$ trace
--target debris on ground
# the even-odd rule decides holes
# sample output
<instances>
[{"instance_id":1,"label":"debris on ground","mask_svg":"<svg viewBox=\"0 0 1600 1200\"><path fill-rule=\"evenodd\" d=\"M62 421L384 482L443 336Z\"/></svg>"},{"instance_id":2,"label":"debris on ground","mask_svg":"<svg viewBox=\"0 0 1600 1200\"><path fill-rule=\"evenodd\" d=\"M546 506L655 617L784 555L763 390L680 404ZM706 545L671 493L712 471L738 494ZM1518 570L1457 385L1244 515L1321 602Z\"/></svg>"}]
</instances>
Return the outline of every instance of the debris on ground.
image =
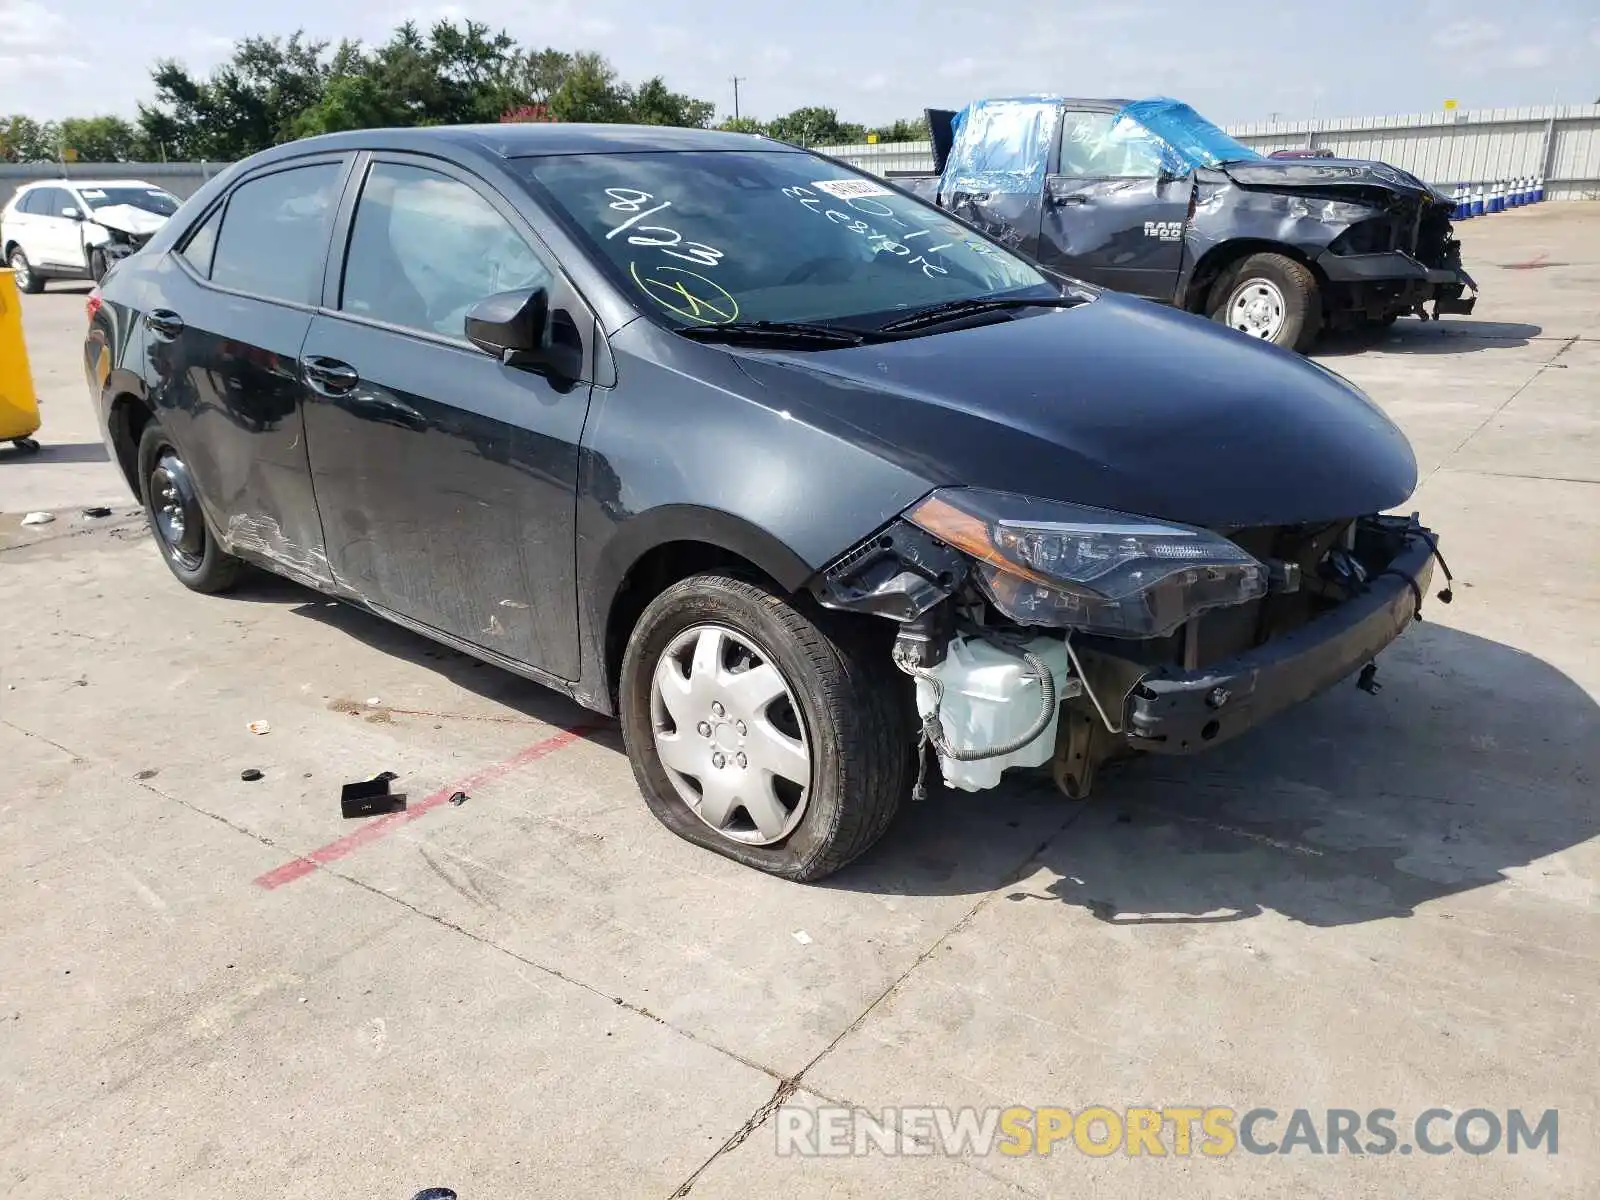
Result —
<instances>
[{"instance_id":1,"label":"debris on ground","mask_svg":"<svg viewBox=\"0 0 1600 1200\"><path fill-rule=\"evenodd\" d=\"M263 772L258 769L252 768L248 768L240 772L240 777L242 781L249 782L257 781L263 778Z\"/></svg>"},{"instance_id":2,"label":"debris on ground","mask_svg":"<svg viewBox=\"0 0 1600 1200\"><path fill-rule=\"evenodd\" d=\"M407 803L406 795L390 793L389 784L396 776L391 772L385 772L376 777L343 785L341 791L341 810L344 818L350 819L386 813L405 811Z\"/></svg>"},{"instance_id":3,"label":"debris on ground","mask_svg":"<svg viewBox=\"0 0 1600 1200\"><path fill-rule=\"evenodd\" d=\"M112 515L112 509L105 506L91 506L82 510L82 515L91 518L104 518Z\"/></svg>"},{"instance_id":4,"label":"debris on ground","mask_svg":"<svg viewBox=\"0 0 1600 1200\"><path fill-rule=\"evenodd\" d=\"M444 1187L430 1187L416 1194L411 1200L457 1200L457 1194L454 1190Z\"/></svg>"},{"instance_id":5,"label":"debris on ground","mask_svg":"<svg viewBox=\"0 0 1600 1200\"><path fill-rule=\"evenodd\" d=\"M792 935L797 942L802 945L807 945L811 944L813 940L809 934L803 930L797 930Z\"/></svg>"},{"instance_id":6,"label":"debris on ground","mask_svg":"<svg viewBox=\"0 0 1600 1200\"><path fill-rule=\"evenodd\" d=\"M468 793L464 791L455 791L448 800L450 804L458 807L465 803L470 797Z\"/></svg>"},{"instance_id":7,"label":"debris on ground","mask_svg":"<svg viewBox=\"0 0 1600 1200\"><path fill-rule=\"evenodd\" d=\"M381 703L381 699L375 696L373 697L368 697L365 704L369 707L378 707Z\"/></svg>"},{"instance_id":8,"label":"debris on ground","mask_svg":"<svg viewBox=\"0 0 1600 1200\"><path fill-rule=\"evenodd\" d=\"M136 772L135 778L139 780L147 780L153 778L159 774L159 769L151 768L146 768Z\"/></svg>"},{"instance_id":9,"label":"debris on ground","mask_svg":"<svg viewBox=\"0 0 1600 1200\"><path fill-rule=\"evenodd\" d=\"M55 518L51 512L35 511L25 515L21 522L22 526L34 526L47 524L53 522Z\"/></svg>"},{"instance_id":10,"label":"debris on ground","mask_svg":"<svg viewBox=\"0 0 1600 1200\"><path fill-rule=\"evenodd\" d=\"M247 727L252 734L263 735L270 733L271 729L270 723L264 720L257 720L249 723Z\"/></svg>"}]
</instances>

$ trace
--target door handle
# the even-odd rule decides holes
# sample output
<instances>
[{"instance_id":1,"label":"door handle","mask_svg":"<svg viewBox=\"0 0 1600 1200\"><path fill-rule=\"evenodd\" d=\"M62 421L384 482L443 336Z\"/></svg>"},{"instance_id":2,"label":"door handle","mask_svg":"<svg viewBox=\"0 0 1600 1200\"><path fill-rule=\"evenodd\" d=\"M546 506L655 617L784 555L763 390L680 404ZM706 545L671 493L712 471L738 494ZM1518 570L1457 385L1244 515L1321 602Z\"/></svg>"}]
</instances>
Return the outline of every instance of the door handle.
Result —
<instances>
[{"instance_id":1,"label":"door handle","mask_svg":"<svg viewBox=\"0 0 1600 1200\"><path fill-rule=\"evenodd\" d=\"M160 336L170 339L178 337L186 327L180 315L170 310L162 309L153 309L145 315L145 325Z\"/></svg>"},{"instance_id":2,"label":"door handle","mask_svg":"<svg viewBox=\"0 0 1600 1200\"><path fill-rule=\"evenodd\" d=\"M1080 193L1066 193L1068 194L1057 195L1052 198L1055 204L1059 206L1076 205L1082 205L1087 203L1087 197Z\"/></svg>"},{"instance_id":3,"label":"door handle","mask_svg":"<svg viewBox=\"0 0 1600 1200\"><path fill-rule=\"evenodd\" d=\"M314 389L325 394L341 394L352 390L361 380L356 369L338 360L321 356L308 356L300 361L306 378Z\"/></svg>"}]
</instances>

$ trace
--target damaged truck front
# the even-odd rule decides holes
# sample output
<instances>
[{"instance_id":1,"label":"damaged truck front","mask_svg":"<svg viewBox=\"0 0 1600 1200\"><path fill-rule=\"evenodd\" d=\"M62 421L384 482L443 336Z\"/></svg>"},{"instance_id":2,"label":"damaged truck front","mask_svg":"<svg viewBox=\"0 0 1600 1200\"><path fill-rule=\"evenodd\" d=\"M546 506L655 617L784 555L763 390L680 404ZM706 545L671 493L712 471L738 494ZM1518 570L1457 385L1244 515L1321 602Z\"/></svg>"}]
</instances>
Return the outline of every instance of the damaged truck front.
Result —
<instances>
[{"instance_id":1,"label":"damaged truck front","mask_svg":"<svg viewBox=\"0 0 1600 1200\"><path fill-rule=\"evenodd\" d=\"M1304 351L1322 330L1386 325L1403 315L1467 314L1475 307L1476 285L1463 268L1450 220L1454 202L1413 176L1382 163L1331 159L1301 161L1268 159L1175 100L1084 100L1035 96L978 101L960 112L929 110L938 175L911 182L912 189L1046 266L1073 277L1204 314L1251 336Z\"/></svg>"}]
</instances>

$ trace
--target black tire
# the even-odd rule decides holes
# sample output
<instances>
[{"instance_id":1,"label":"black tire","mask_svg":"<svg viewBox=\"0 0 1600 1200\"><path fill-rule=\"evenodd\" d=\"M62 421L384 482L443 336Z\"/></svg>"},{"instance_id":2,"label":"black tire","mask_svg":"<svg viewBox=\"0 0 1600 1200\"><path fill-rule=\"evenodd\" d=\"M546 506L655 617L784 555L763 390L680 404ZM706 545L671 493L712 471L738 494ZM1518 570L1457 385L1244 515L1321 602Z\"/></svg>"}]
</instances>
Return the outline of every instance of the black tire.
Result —
<instances>
[{"instance_id":1,"label":"black tire","mask_svg":"<svg viewBox=\"0 0 1600 1200\"><path fill-rule=\"evenodd\" d=\"M666 589L644 611L630 637L622 665L619 704L623 737L639 786L652 813L674 834L758 870L802 883L821 879L852 861L880 838L909 788L911 760L910 682L892 668L887 639L879 647L820 608L799 604L751 581L710 574L690 577ZM779 669L798 712L810 756L810 780L802 816L783 839L767 845L748 844L724 834L702 820L680 794L658 753L652 707L652 684L658 664L680 635L705 625L719 626L754 644Z\"/></svg>"},{"instance_id":2,"label":"black tire","mask_svg":"<svg viewBox=\"0 0 1600 1200\"><path fill-rule=\"evenodd\" d=\"M1310 349L1322 328L1322 308L1320 290L1315 276L1305 264L1282 254L1262 253L1247 257L1215 282L1209 298L1208 313L1214 321L1237 328L1229 318L1235 301L1254 286L1265 284L1282 299L1283 319L1270 339L1275 344L1304 353ZM1241 328L1247 336L1261 336Z\"/></svg>"},{"instance_id":3,"label":"black tire","mask_svg":"<svg viewBox=\"0 0 1600 1200\"><path fill-rule=\"evenodd\" d=\"M23 277L18 280L18 289L27 294L38 294L44 290L45 281L32 267L30 261L19 245L12 250L7 263Z\"/></svg>"},{"instance_id":4,"label":"black tire","mask_svg":"<svg viewBox=\"0 0 1600 1200\"><path fill-rule=\"evenodd\" d=\"M97 247L90 251L88 262L89 273L92 280L97 285L102 282L106 273L108 266L104 251Z\"/></svg>"},{"instance_id":5,"label":"black tire","mask_svg":"<svg viewBox=\"0 0 1600 1200\"><path fill-rule=\"evenodd\" d=\"M170 471L173 460L183 467L181 456L157 420L153 419L145 427L138 448L138 465L141 497L153 537L170 571L186 587L197 592L211 594L227 591L235 585L245 564L224 551L204 520L192 478L175 479ZM162 506L170 502L185 510L185 537L181 543L171 536L170 525L163 525ZM176 501L157 494L157 471L167 471L166 480L181 494Z\"/></svg>"}]
</instances>

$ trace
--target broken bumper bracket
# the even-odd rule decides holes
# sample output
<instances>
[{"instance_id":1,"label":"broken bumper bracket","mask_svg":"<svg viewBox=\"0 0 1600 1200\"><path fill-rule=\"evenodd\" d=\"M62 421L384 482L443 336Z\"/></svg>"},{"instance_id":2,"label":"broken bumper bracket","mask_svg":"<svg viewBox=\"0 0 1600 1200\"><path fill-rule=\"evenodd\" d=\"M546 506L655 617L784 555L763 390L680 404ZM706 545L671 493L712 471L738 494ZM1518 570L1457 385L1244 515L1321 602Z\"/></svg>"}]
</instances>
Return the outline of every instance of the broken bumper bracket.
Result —
<instances>
[{"instance_id":1,"label":"broken bumper bracket","mask_svg":"<svg viewBox=\"0 0 1600 1200\"><path fill-rule=\"evenodd\" d=\"M1236 736L1357 672L1392 642L1419 614L1418 596L1426 593L1432 577L1434 549L1425 537L1413 532L1387 570L1373 579L1366 592L1295 631L1237 657L1200 670L1181 672L1165 669L1145 675L1130 694L1124 731L1130 745L1144 751L1178 755L1198 752Z\"/></svg>"}]
</instances>

